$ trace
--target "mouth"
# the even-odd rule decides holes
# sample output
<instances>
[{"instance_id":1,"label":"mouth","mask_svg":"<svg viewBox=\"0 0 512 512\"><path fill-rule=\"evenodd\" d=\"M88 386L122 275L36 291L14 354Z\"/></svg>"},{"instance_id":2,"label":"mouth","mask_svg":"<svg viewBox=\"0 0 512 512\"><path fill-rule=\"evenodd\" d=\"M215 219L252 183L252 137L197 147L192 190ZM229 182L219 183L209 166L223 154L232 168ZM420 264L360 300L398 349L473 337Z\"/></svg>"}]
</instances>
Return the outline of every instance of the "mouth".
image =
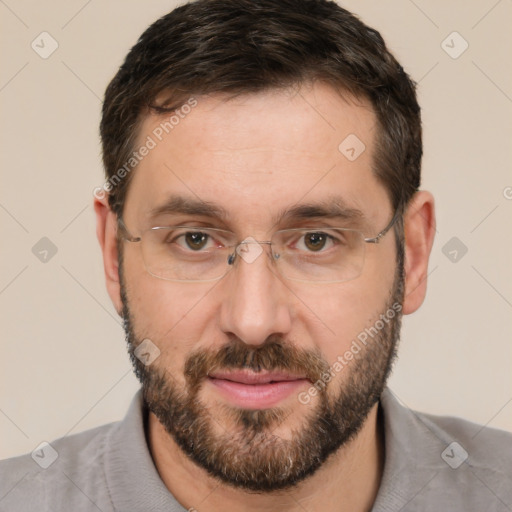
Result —
<instances>
[{"instance_id":1,"label":"mouth","mask_svg":"<svg viewBox=\"0 0 512 512\"><path fill-rule=\"evenodd\" d=\"M214 372L208 375L208 380L218 393L234 405L249 409L263 409L276 406L295 391L298 393L301 388L311 383L304 375L281 372L274 372L262 371L257 373L250 370L236 370L238 371Z\"/></svg>"}]
</instances>

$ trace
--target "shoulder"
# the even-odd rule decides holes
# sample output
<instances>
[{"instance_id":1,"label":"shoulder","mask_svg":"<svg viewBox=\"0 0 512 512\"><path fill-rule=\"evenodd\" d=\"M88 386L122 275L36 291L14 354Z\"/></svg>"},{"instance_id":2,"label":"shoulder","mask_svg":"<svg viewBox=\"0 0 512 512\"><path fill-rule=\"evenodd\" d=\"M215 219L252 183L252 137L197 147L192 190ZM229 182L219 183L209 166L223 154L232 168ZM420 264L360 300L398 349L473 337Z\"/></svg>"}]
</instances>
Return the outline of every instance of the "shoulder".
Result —
<instances>
[{"instance_id":1,"label":"shoulder","mask_svg":"<svg viewBox=\"0 0 512 512\"><path fill-rule=\"evenodd\" d=\"M107 491L104 479L103 456L108 447L108 439L113 434L118 423L112 423L80 433L65 437L46 443L42 443L31 453L0 461L0 509L8 511L52 510L50 503L58 494L60 503L68 503L70 511L75 506L77 510L90 510L83 505L96 501L105 502ZM77 493L77 487L81 492Z\"/></svg>"},{"instance_id":2,"label":"shoulder","mask_svg":"<svg viewBox=\"0 0 512 512\"><path fill-rule=\"evenodd\" d=\"M511 484L512 466L512 433L471 422L461 418L449 416L444 416L415 412L417 417L440 443L443 450L440 454L441 460L451 468L456 469L463 464L474 470L484 470L501 476Z\"/></svg>"},{"instance_id":3,"label":"shoulder","mask_svg":"<svg viewBox=\"0 0 512 512\"><path fill-rule=\"evenodd\" d=\"M512 505L512 433L492 428L455 417L426 414L420 414L423 421L443 444L439 456L444 466L442 471L438 476L442 477L438 486L444 489L444 494L449 495L452 491L464 505L466 510L479 510L485 506L485 510L508 510Z\"/></svg>"},{"instance_id":4,"label":"shoulder","mask_svg":"<svg viewBox=\"0 0 512 512\"><path fill-rule=\"evenodd\" d=\"M433 415L413 410L400 403L388 387L383 395L381 401L384 413L386 444L386 460L382 491L407 506L406 510L429 510L449 502L451 511L468 511L479 510L499 511L512 509L512 433L477 424L457 417ZM383 501L388 502L390 498L382 496Z\"/></svg>"}]
</instances>

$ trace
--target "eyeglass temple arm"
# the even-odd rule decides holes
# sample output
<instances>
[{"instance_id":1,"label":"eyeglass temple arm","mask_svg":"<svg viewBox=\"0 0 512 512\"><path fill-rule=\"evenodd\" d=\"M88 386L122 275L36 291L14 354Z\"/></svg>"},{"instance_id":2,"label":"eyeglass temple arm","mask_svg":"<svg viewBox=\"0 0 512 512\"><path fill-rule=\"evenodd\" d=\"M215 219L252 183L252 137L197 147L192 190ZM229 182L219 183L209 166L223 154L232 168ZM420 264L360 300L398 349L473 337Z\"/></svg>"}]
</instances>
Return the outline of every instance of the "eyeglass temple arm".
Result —
<instances>
[{"instance_id":1,"label":"eyeglass temple arm","mask_svg":"<svg viewBox=\"0 0 512 512\"><path fill-rule=\"evenodd\" d=\"M393 217L387 226L373 238L366 238L363 240L367 243L378 243L392 227L395 223L399 216L399 209L397 208ZM121 232L122 238L130 242L137 242L141 241L141 237L135 237L130 234L121 216L118 216L118 226ZM235 257L233 253L229 258L228 263L231 264L234 262ZM271 244L271 242L265 241L260 241L256 243L265 244ZM239 243L241 244L248 243L243 241Z\"/></svg>"},{"instance_id":2,"label":"eyeglass temple arm","mask_svg":"<svg viewBox=\"0 0 512 512\"><path fill-rule=\"evenodd\" d=\"M118 227L120 231L122 238L127 241L132 242L137 242L141 241L141 237L135 237L130 234L121 216L118 216L117 221L118 219Z\"/></svg>"},{"instance_id":3,"label":"eyeglass temple arm","mask_svg":"<svg viewBox=\"0 0 512 512\"><path fill-rule=\"evenodd\" d=\"M376 244L380 242L380 241L393 226L399 217L400 213L400 208L397 208L394 213L393 217L387 226L373 238L366 238L363 240L367 243L372 243Z\"/></svg>"}]
</instances>

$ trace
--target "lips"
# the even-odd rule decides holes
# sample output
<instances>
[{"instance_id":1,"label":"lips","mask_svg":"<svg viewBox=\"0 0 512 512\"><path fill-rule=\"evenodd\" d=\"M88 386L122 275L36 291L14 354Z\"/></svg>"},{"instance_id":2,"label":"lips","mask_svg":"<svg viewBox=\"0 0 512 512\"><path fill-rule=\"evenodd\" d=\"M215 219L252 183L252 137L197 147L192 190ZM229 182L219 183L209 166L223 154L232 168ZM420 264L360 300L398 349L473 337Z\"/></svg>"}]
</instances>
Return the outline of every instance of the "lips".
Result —
<instances>
[{"instance_id":1,"label":"lips","mask_svg":"<svg viewBox=\"0 0 512 512\"><path fill-rule=\"evenodd\" d=\"M273 383L300 380L307 378L303 375L286 373L284 372L271 372L263 371L256 373L249 370L247 371L243 370L241 371L216 372L209 374L210 378L230 381L248 385L266 384Z\"/></svg>"},{"instance_id":2,"label":"lips","mask_svg":"<svg viewBox=\"0 0 512 512\"><path fill-rule=\"evenodd\" d=\"M232 404L245 409L265 409L274 407L309 384L309 380L302 375L283 372L274 372L262 371L257 373L250 370L238 370L234 371L211 372L208 381L216 391Z\"/></svg>"}]
</instances>

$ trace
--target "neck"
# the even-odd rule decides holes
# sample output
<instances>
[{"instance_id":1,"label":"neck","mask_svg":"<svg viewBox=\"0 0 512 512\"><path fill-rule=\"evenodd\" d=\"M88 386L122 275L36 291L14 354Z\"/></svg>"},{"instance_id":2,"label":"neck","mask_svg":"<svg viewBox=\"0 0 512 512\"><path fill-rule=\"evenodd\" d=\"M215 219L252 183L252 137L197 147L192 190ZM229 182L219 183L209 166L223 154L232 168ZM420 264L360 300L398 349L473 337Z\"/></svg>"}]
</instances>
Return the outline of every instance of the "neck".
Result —
<instances>
[{"instance_id":1,"label":"neck","mask_svg":"<svg viewBox=\"0 0 512 512\"><path fill-rule=\"evenodd\" d=\"M354 512L371 510L379 488L384 464L384 438L382 421L380 417L378 403L372 409L359 433L348 443L331 456L318 471L290 490L259 494L233 488L214 478L188 458L164 429L153 413L149 414L148 432L149 444L155 465L164 483L176 500L189 510L199 510L203 512L213 512L229 510L240 510L249 512L276 509L286 512L297 512L307 510L331 510L333 502L337 504L337 510Z\"/></svg>"}]
</instances>

